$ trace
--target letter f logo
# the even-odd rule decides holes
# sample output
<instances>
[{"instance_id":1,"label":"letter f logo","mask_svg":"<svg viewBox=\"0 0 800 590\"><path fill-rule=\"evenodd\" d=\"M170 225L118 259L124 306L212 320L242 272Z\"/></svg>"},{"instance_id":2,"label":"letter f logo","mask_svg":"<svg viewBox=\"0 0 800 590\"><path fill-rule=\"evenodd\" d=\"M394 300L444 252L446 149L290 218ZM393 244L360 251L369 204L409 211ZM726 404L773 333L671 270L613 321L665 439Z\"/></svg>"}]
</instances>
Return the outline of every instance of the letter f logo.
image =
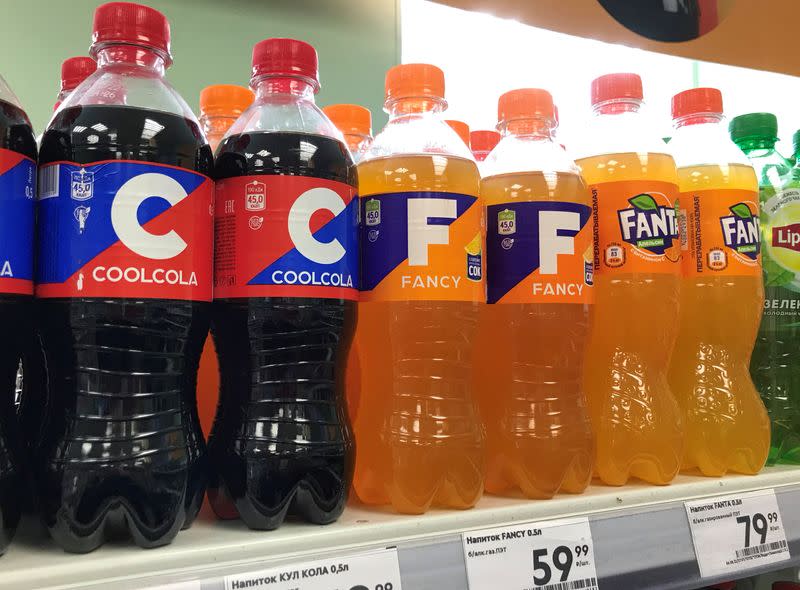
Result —
<instances>
[{"instance_id":1,"label":"letter f logo","mask_svg":"<svg viewBox=\"0 0 800 590\"><path fill-rule=\"evenodd\" d=\"M457 219L457 203L455 199L430 198L413 198L408 200L408 256L409 266L428 266L428 246L433 244L445 245L449 243L449 225L429 225L429 218Z\"/></svg>"}]
</instances>

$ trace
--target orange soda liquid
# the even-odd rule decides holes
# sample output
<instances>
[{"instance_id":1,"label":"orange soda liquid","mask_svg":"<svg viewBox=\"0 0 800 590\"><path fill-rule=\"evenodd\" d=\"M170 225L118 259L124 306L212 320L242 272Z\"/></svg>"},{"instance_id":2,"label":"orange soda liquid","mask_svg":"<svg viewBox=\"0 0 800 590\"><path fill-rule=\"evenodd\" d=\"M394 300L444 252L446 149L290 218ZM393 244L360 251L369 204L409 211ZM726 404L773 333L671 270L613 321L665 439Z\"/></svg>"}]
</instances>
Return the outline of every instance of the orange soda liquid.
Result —
<instances>
[{"instance_id":1,"label":"orange soda liquid","mask_svg":"<svg viewBox=\"0 0 800 590\"><path fill-rule=\"evenodd\" d=\"M589 339L590 305L574 303L529 303L488 304L481 316L476 362L480 368L475 377L481 414L487 429L487 472L485 487L488 492L500 494L519 489L528 498L549 498L559 491L581 493L591 481L594 445L584 393L584 349ZM518 202L542 201L573 202L591 207L589 192L578 174L529 172L505 174L484 178L481 185L481 196L487 207ZM575 252L591 264L592 252L590 245L587 252Z\"/></svg>"},{"instance_id":2,"label":"orange soda liquid","mask_svg":"<svg viewBox=\"0 0 800 590\"><path fill-rule=\"evenodd\" d=\"M596 441L595 474L607 485L624 485L632 476L654 484L668 484L679 471L683 448L683 434L680 409L667 381L669 362L677 335L680 277L678 273L616 272L598 271L600 251L595 258L595 316L587 361L586 390ZM615 183L630 181L678 184L674 161L668 154L644 153L605 154L577 160L583 176L597 201L615 191ZM677 260L680 245L676 244L664 254L671 260Z\"/></svg>"},{"instance_id":3,"label":"orange soda liquid","mask_svg":"<svg viewBox=\"0 0 800 590\"><path fill-rule=\"evenodd\" d=\"M361 395L354 426L358 446L354 488L360 500L367 504L390 505L400 513L424 513L433 505L450 508L471 508L482 495L484 467L483 431L472 396L472 347L476 335L479 311L485 304L459 301L363 301L359 302L359 357L361 368ZM358 164L360 198L402 192L435 191L478 196L480 180L474 161L446 155L400 155L368 160ZM430 244L430 252L447 245ZM474 206L483 207L479 200Z\"/></svg>"},{"instance_id":4,"label":"orange soda liquid","mask_svg":"<svg viewBox=\"0 0 800 590\"><path fill-rule=\"evenodd\" d=\"M762 468L768 456L770 440L770 424L767 412L751 379L749 370L750 358L760 322L763 305L762 277L760 272L751 276L709 275L684 276L681 291L680 330L669 373L669 381L683 412L686 435L686 444L682 469L697 469L707 476L721 476L730 471L753 475ZM699 190L741 190L736 200L743 200L749 195L754 204L758 204L758 184L753 168L747 164L689 166L678 170L682 206L689 202Z\"/></svg>"}]
</instances>

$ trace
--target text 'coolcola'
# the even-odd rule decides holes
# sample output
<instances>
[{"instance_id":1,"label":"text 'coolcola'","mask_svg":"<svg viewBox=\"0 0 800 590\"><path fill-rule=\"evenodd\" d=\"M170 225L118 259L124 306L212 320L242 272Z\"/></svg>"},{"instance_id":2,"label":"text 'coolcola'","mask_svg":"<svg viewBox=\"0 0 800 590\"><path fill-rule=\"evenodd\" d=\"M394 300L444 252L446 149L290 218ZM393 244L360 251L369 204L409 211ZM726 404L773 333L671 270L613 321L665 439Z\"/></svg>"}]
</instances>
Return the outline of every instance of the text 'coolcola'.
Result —
<instances>
[{"instance_id":1,"label":"text 'coolcola'","mask_svg":"<svg viewBox=\"0 0 800 590\"><path fill-rule=\"evenodd\" d=\"M197 419L195 392L198 359L209 324L212 289L212 154L188 105L164 80L164 72L171 63L169 23L161 13L146 6L119 2L102 5L95 11L92 51L99 67L62 102L44 134L41 146L38 203L39 243L36 292L48 377L47 422L36 459L45 522L56 542L68 551L87 552L103 543L107 522L123 520L136 543L147 548L168 543L196 517L204 494L207 472L204 446Z\"/></svg>"},{"instance_id":2,"label":"text 'coolcola'","mask_svg":"<svg viewBox=\"0 0 800 590\"><path fill-rule=\"evenodd\" d=\"M313 101L319 86L316 50L305 42L288 39L267 39L254 46L251 86L256 92L255 102L238 118L219 147L215 170L217 185L215 208L215 299L212 329L220 360L220 405L209 442L209 452L219 477L209 491L213 508L220 517L240 517L252 529L272 529L280 526L289 510L309 521L322 524L336 520L344 508L352 476L354 448L342 388L347 356L355 326L355 310L359 281L356 168L337 130Z\"/></svg>"},{"instance_id":3,"label":"text 'coolcola'","mask_svg":"<svg viewBox=\"0 0 800 590\"><path fill-rule=\"evenodd\" d=\"M479 173L464 141L444 121L444 75L438 68L425 64L406 64L392 68L386 75L386 105L389 121L359 165L362 236L362 283L358 334L362 391L354 424L359 443L354 488L360 499L368 504L390 504L399 512L423 513L432 505L454 508L472 507L482 494L484 461L483 432L473 400L472 353L480 308L485 298L482 236L483 208L479 196Z\"/></svg>"}]
</instances>

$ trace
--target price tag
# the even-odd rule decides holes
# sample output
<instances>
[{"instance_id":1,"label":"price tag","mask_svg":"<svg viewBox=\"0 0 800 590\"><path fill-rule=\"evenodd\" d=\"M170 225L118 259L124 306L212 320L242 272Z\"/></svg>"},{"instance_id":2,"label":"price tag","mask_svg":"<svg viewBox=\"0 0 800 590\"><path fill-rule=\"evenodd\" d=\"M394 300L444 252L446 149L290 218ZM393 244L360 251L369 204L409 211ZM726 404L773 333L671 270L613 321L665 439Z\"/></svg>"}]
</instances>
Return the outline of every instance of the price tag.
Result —
<instances>
[{"instance_id":1,"label":"price tag","mask_svg":"<svg viewBox=\"0 0 800 590\"><path fill-rule=\"evenodd\" d=\"M225 590L402 590L401 585L397 549L387 549L290 565L245 573L225 576Z\"/></svg>"},{"instance_id":2,"label":"price tag","mask_svg":"<svg viewBox=\"0 0 800 590\"><path fill-rule=\"evenodd\" d=\"M503 590L598 590L598 585L590 526L587 518L530 523L468 532L461 534L470 590L496 590L501 579Z\"/></svg>"},{"instance_id":3,"label":"price tag","mask_svg":"<svg viewBox=\"0 0 800 590\"><path fill-rule=\"evenodd\" d=\"M735 572L790 559L790 554L774 490L770 489L687 502L685 504L699 569L702 578L731 574Z\"/></svg>"}]
</instances>

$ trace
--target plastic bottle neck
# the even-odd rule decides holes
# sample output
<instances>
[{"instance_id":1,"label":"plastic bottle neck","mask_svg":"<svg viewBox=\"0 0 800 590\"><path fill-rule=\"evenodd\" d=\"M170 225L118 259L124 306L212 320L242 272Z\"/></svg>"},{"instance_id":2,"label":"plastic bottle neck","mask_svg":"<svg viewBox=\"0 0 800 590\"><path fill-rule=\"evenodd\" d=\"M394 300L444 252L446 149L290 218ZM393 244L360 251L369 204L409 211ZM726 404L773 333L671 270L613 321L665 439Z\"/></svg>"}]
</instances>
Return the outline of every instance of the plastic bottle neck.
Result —
<instances>
[{"instance_id":1,"label":"plastic bottle neck","mask_svg":"<svg viewBox=\"0 0 800 590\"><path fill-rule=\"evenodd\" d=\"M772 138L756 137L743 139L736 142L739 147L746 153L754 151L761 151L770 152L774 151L776 142L777 140Z\"/></svg>"},{"instance_id":2,"label":"plastic bottle neck","mask_svg":"<svg viewBox=\"0 0 800 590\"><path fill-rule=\"evenodd\" d=\"M267 100L270 96L279 95L287 95L314 102L315 98L315 89L313 83L306 78L297 76L282 76L266 75L251 80L251 86L255 92L257 102Z\"/></svg>"},{"instance_id":3,"label":"plastic bottle neck","mask_svg":"<svg viewBox=\"0 0 800 590\"><path fill-rule=\"evenodd\" d=\"M151 76L163 77L167 68L166 57L158 51L150 48L128 44L110 44L104 46L97 51L97 61L98 69L107 68L139 68L145 71Z\"/></svg>"},{"instance_id":4,"label":"plastic bottle neck","mask_svg":"<svg viewBox=\"0 0 800 590\"><path fill-rule=\"evenodd\" d=\"M613 115L625 113L636 113L640 111L642 105L642 101L633 99L614 99L594 104L592 108L595 115Z\"/></svg>"},{"instance_id":5,"label":"plastic bottle neck","mask_svg":"<svg viewBox=\"0 0 800 590\"><path fill-rule=\"evenodd\" d=\"M421 98L417 97L411 98L403 98L392 101L385 104L385 109L389 114L390 120L407 115L413 114L434 113L442 113L447 103L443 99L430 97Z\"/></svg>"},{"instance_id":6,"label":"plastic bottle neck","mask_svg":"<svg viewBox=\"0 0 800 590\"><path fill-rule=\"evenodd\" d=\"M544 141L552 141L553 125L552 120L542 117L526 118L514 119L510 121L503 121L500 125L500 132L504 137L509 135L522 138Z\"/></svg>"},{"instance_id":7,"label":"plastic bottle neck","mask_svg":"<svg viewBox=\"0 0 800 590\"><path fill-rule=\"evenodd\" d=\"M692 125L709 124L717 124L721 123L723 119L723 115L719 113L697 113L674 119L673 124L675 129Z\"/></svg>"},{"instance_id":8,"label":"plastic bottle neck","mask_svg":"<svg viewBox=\"0 0 800 590\"><path fill-rule=\"evenodd\" d=\"M231 115L212 115L202 114L200 119L204 132L208 135L224 135L230 127L236 120L239 116Z\"/></svg>"}]
</instances>

